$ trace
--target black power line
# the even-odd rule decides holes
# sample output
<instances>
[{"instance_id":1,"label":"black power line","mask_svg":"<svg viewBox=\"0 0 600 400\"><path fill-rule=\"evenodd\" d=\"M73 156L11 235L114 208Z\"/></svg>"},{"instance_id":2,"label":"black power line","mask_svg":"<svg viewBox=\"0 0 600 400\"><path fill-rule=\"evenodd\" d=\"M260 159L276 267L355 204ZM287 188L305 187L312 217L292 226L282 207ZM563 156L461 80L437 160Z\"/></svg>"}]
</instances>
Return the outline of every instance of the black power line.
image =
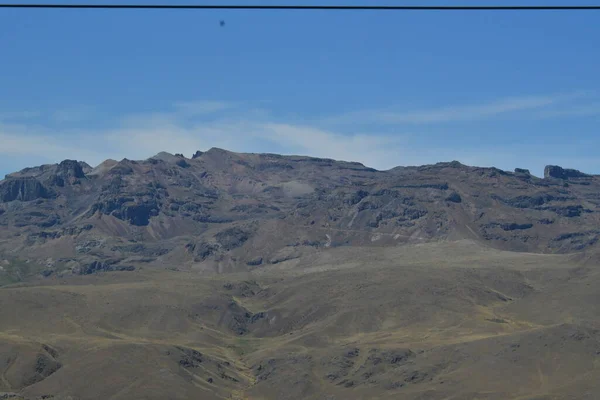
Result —
<instances>
[{"instance_id":1,"label":"black power line","mask_svg":"<svg viewBox=\"0 0 600 400\"><path fill-rule=\"evenodd\" d=\"M600 5L591 5L549 6L483 6L392 6L356 6L332 5L328 6L322 5L214 5L178 5L156 4L0 4L0 8L57 9L205 9L218 9L223 10L227 9L248 10L369 10L428 11L505 11L516 10L531 11L558 10L600 10Z\"/></svg>"}]
</instances>

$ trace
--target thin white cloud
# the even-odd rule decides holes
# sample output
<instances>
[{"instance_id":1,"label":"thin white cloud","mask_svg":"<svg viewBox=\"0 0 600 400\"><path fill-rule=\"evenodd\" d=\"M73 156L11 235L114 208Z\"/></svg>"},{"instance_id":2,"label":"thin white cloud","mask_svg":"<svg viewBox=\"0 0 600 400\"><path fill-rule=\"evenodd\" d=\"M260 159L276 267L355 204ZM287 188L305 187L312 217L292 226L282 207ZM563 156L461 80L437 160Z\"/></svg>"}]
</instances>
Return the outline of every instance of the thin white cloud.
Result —
<instances>
[{"instance_id":1,"label":"thin white cloud","mask_svg":"<svg viewBox=\"0 0 600 400\"><path fill-rule=\"evenodd\" d=\"M48 130L37 127L33 127L9 125L0 123L0 156L28 158L36 165L55 162L67 159L74 159L89 160L93 162L100 162L104 155L100 152L94 151L95 147L82 136L66 135L52 130Z\"/></svg>"},{"instance_id":2,"label":"thin white cloud","mask_svg":"<svg viewBox=\"0 0 600 400\"><path fill-rule=\"evenodd\" d=\"M26 120L38 117L42 114L36 111L6 111L4 112L0 112L0 122L4 121L5 122L9 121L13 122L15 120Z\"/></svg>"},{"instance_id":3,"label":"thin white cloud","mask_svg":"<svg viewBox=\"0 0 600 400\"><path fill-rule=\"evenodd\" d=\"M94 166L107 159L145 159L162 151L181 153L189 157L197 150L206 150L212 146L240 152L272 152L312 156L359 162L378 169L388 169L396 166L419 165L445 161L457 160L469 165L494 166L505 169L517 167L530 168L534 174L546 163L569 163L568 167L595 166L594 161L575 157L573 150L545 152L543 143L535 149L515 148L501 149L483 145L478 147L463 148L460 144L444 148L411 144L412 132L400 130L394 134L351 130L345 128L327 129L320 125L277 120L264 110L226 108L236 112L217 118L196 118L199 112L221 109L216 102L189 103L189 113L182 112L181 103L163 112L125 115L108 122L113 128L100 130L87 128L64 130L34 124L25 120L9 124L0 122L0 158L26 160L29 166L57 162L67 158L82 160ZM557 96L506 99L479 106L451 107L403 118L408 121L457 121L456 110L464 116L475 113L481 117L519 110L542 108L560 101ZM535 154L553 155L550 161Z\"/></svg>"},{"instance_id":4,"label":"thin white cloud","mask_svg":"<svg viewBox=\"0 0 600 400\"><path fill-rule=\"evenodd\" d=\"M91 118L93 115L93 111L90 107L78 106L79 107L66 108L55 111L51 113L51 119L56 122L61 123L70 123L81 122Z\"/></svg>"},{"instance_id":5,"label":"thin white cloud","mask_svg":"<svg viewBox=\"0 0 600 400\"><path fill-rule=\"evenodd\" d=\"M262 137L275 143L287 153L307 154L318 157L352 161L359 161L367 165L382 169L390 168L398 164L404 157L402 136L398 135L366 134L343 134L329 131L309 126L296 125L279 123L268 123L257 127Z\"/></svg>"},{"instance_id":6,"label":"thin white cloud","mask_svg":"<svg viewBox=\"0 0 600 400\"><path fill-rule=\"evenodd\" d=\"M542 96L529 96L513 97L497 100L484 104L443 107L433 109L408 111L387 109L381 110L368 110L348 113L328 118L324 121L337 124L352 123L407 124L434 124L464 121L479 120L509 113L538 110L555 105L569 102L590 94L583 92L576 92L569 94Z\"/></svg>"},{"instance_id":7,"label":"thin white cloud","mask_svg":"<svg viewBox=\"0 0 600 400\"><path fill-rule=\"evenodd\" d=\"M541 111L535 114L535 116L543 119L552 118L577 117L581 117L600 116L600 103L596 103L575 105L558 109L546 110Z\"/></svg>"}]
</instances>

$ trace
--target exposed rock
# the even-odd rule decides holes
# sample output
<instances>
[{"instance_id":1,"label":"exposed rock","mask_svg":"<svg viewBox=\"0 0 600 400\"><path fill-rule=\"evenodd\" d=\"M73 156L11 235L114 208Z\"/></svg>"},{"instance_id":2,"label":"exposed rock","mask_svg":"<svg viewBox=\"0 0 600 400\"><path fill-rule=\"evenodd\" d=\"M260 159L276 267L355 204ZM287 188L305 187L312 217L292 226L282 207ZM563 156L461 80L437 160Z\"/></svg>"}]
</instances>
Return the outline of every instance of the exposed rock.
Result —
<instances>
[{"instance_id":1,"label":"exposed rock","mask_svg":"<svg viewBox=\"0 0 600 400\"><path fill-rule=\"evenodd\" d=\"M203 155L203 152L201 151L197 151L193 154L192 159L194 159L198 158Z\"/></svg>"},{"instance_id":2,"label":"exposed rock","mask_svg":"<svg viewBox=\"0 0 600 400\"><path fill-rule=\"evenodd\" d=\"M276 370L277 359L268 359L261 363L252 367L252 369L256 377L259 381L263 381L268 379L270 375L274 373Z\"/></svg>"},{"instance_id":3,"label":"exposed rock","mask_svg":"<svg viewBox=\"0 0 600 400\"><path fill-rule=\"evenodd\" d=\"M555 223L553 222L555 221L550 219L544 218L542 220L541 218L538 222L541 224L547 225Z\"/></svg>"},{"instance_id":4,"label":"exposed rock","mask_svg":"<svg viewBox=\"0 0 600 400\"><path fill-rule=\"evenodd\" d=\"M578 205L563 206L565 207L557 206L549 206L542 209L552 211L561 216L569 218L575 217L579 217L584 212L591 212L591 210L587 210L582 207L584 206Z\"/></svg>"},{"instance_id":5,"label":"exposed rock","mask_svg":"<svg viewBox=\"0 0 600 400\"><path fill-rule=\"evenodd\" d=\"M252 259L246 262L248 263L245 263L249 266L258 266L262 264L263 263L263 259L262 257L258 257L253 259Z\"/></svg>"},{"instance_id":6,"label":"exposed rock","mask_svg":"<svg viewBox=\"0 0 600 400\"><path fill-rule=\"evenodd\" d=\"M590 177L590 175L586 174L574 169L563 169L562 167L554 165L547 165L544 170L544 178L553 178L562 179L577 178Z\"/></svg>"},{"instance_id":7,"label":"exposed rock","mask_svg":"<svg viewBox=\"0 0 600 400\"><path fill-rule=\"evenodd\" d=\"M357 208L357 211L371 210L375 210L381 207L380 206L377 203L368 201L364 201L359 204Z\"/></svg>"},{"instance_id":8,"label":"exposed rock","mask_svg":"<svg viewBox=\"0 0 600 400\"><path fill-rule=\"evenodd\" d=\"M393 187L397 188L418 189L429 189L448 190L449 188L448 184L446 183L428 183L426 184L411 184L397 185Z\"/></svg>"},{"instance_id":9,"label":"exposed rock","mask_svg":"<svg viewBox=\"0 0 600 400\"><path fill-rule=\"evenodd\" d=\"M243 297L252 297L261 291L260 286L254 281L245 281L240 283L227 283L222 286L227 290L232 291L233 295Z\"/></svg>"},{"instance_id":10,"label":"exposed rock","mask_svg":"<svg viewBox=\"0 0 600 400\"><path fill-rule=\"evenodd\" d=\"M84 174L85 175L91 172L93 169L90 165L85 162L81 161L78 162L78 163L82 170Z\"/></svg>"},{"instance_id":11,"label":"exposed rock","mask_svg":"<svg viewBox=\"0 0 600 400\"><path fill-rule=\"evenodd\" d=\"M448 196L446 197L446 201L448 201L456 203L460 203L462 202L462 198L461 197L457 192L453 192Z\"/></svg>"},{"instance_id":12,"label":"exposed rock","mask_svg":"<svg viewBox=\"0 0 600 400\"><path fill-rule=\"evenodd\" d=\"M87 164L73 160L21 170L0 183L0 223L4 236L0 242L2 252L21 246L38 246L56 239L57 251L72 251L74 259L68 270L95 260L109 259L117 256L154 261L169 252L174 258L187 242L185 263L215 261L202 266L238 271L297 258L305 254L340 246L385 246L417 238L424 241L465 237L464 225L480 227L475 240L491 240L496 247L508 250L543 252L558 247L563 252L574 251L582 246L580 242L553 239L563 233L594 230L600 220L600 182L596 177L570 179L568 188L561 187L565 180L534 178L523 168L510 173L490 168L468 167L455 162L374 172L359 164L310 157L236 153L214 149L196 154L197 161L162 152L146 161L106 161L86 175ZM569 169L560 173L575 176ZM52 252L52 245L42 251Z\"/></svg>"},{"instance_id":13,"label":"exposed rock","mask_svg":"<svg viewBox=\"0 0 600 400\"><path fill-rule=\"evenodd\" d=\"M111 175L130 175L134 173L133 167L129 164L132 163L128 160L124 160L111 167L108 173Z\"/></svg>"},{"instance_id":14,"label":"exposed rock","mask_svg":"<svg viewBox=\"0 0 600 400\"><path fill-rule=\"evenodd\" d=\"M406 220L415 220L427 215L428 211L426 209L410 208L405 208L402 214L403 218L401 219Z\"/></svg>"},{"instance_id":15,"label":"exposed rock","mask_svg":"<svg viewBox=\"0 0 600 400\"><path fill-rule=\"evenodd\" d=\"M142 202L136 202L132 197L107 197L103 201L93 205L88 212L88 215L93 215L97 212L105 214L111 215L122 220L128 221L130 224L138 226L144 226L148 225L151 217L158 215L158 211L159 207L156 201L153 199Z\"/></svg>"},{"instance_id":16,"label":"exposed rock","mask_svg":"<svg viewBox=\"0 0 600 400\"><path fill-rule=\"evenodd\" d=\"M562 234L554 238L550 245L551 248L565 248L569 249L582 250L598 243L600 236L600 230L591 230L589 231L577 232L573 232Z\"/></svg>"},{"instance_id":17,"label":"exposed rock","mask_svg":"<svg viewBox=\"0 0 600 400\"><path fill-rule=\"evenodd\" d=\"M514 171L516 174L520 174L531 175L530 171L527 169L517 168L516 167Z\"/></svg>"},{"instance_id":18,"label":"exposed rock","mask_svg":"<svg viewBox=\"0 0 600 400\"><path fill-rule=\"evenodd\" d=\"M203 354L193 349L185 348L177 346L176 348L182 353L179 361L179 365L185 368L198 368L203 361Z\"/></svg>"},{"instance_id":19,"label":"exposed rock","mask_svg":"<svg viewBox=\"0 0 600 400\"><path fill-rule=\"evenodd\" d=\"M393 364L397 366L408 361L409 360L415 358L416 354L409 349L405 349L386 351L381 351L377 349L370 349L368 359L367 357L366 363L374 366L383 363Z\"/></svg>"},{"instance_id":20,"label":"exposed rock","mask_svg":"<svg viewBox=\"0 0 600 400\"><path fill-rule=\"evenodd\" d=\"M133 225L140 226L144 226L148 225L151 217L158 215L158 207L155 201L149 201L149 202L127 205L123 207L119 213L112 213L117 217L124 220L128 221Z\"/></svg>"},{"instance_id":21,"label":"exposed rock","mask_svg":"<svg viewBox=\"0 0 600 400\"><path fill-rule=\"evenodd\" d=\"M265 312L253 313L242 307L234 301L231 301L226 312L222 317L222 321L227 324L228 328L240 336L249 333L252 325L263 319L268 315Z\"/></svg>"},{"instance_id":22,"label":"exposed rock","mask_svg":"<svg viewBox=\"0 0 600 400\"><path fill-rule=\"evenodd\" d=\"M520 223L498 223L494 222L486 225L484 226L487 227L498 227L505 231L523 230L530 229L534 226L530 223L518 224Z\"/></svg>"},{"instance_id":23,"label":"exposed rock","mask_svg":"<svg viewBox=\"0 0 600 400\"><path fill-rule=\"evenodd\" d=\"M190 243L186 244L186 250L190 253L194 254L194 260L198 262L206 260L209 257L219 253L220 249L220 245L206 242L201 242L196 244Z\"/></svg>"},{"instance_id":24,"label":"exposed rock","mask_svg":"<svg viewBox=\"0 0 600 400\"><path fill-rule=\"evenodd\" d=\"M182 159L176 162L176 165L183 168L188 168L190 165L186 160Z\"/></svg>"},{"instance_id":25,"label":"exposed rock","mask_svg":"<svg viewBox=\"0 0 600 400\"><path fill-rule=\"evenodd\" d=\"M233 219L228 217L217 216L213 215L198 215L193 217L193 219L198 222L207 223L220 224L224 224L233 222Z\"/></svg>"},{"instance_id":26,"label":"exposed rock","mask_svg":"<svg viewBox=\"0 0 600 400\"><path fill-rule=\"evenodd\" d=\"M53 374L61 368L62 364L57 360L53 357L40 352L37 356L35 362L34 368L35 374L26 379L23 383L24 386L29 386L41 381Z\"/></svg>"},{"instance_id":27,"label":"exposed rock","mask_svg":"<svg viewBox=\"0 0 600 400\"><path fill-rule=\"evenodd\" d=\"M356 348L353 349L348 351L345 355L345 357L357 357L360 353L360 349Z\"/></svg>"},{"instance_id":28,"label":"exposed rock","mask_svg":"<svg viewBox=\"0 0 600 400\"><path fill-rule=\"evenodd\" d=\"M81 275L88 275L100 272L119 271L132 271L136 268L132 266L123 266L113 265L117 262L109 260L110 261L94 261L86 266L85 267L81 267L73 271Z\"/></svg>"},{"instance_id":29,"label":"exposed rock","mask_svg":"<svg viewBox=\"0 0 600 400\"><path fill-rule=\"evenodd\" d=\"M350 205L354 205L360 203L363 199L369 195L368 191L360 190L350 195L349 196L345 201L346 203Z\"/></svg>"},{"instance_id":30,"label":"exposed rock","mask_svg":"<svg viewBox=\"0 0 600 400\"><path fill-rule=\"evenodd\" d=\"M249 239L251 234L250 232L239 227L233 227L220 232L215 235L215 238L224 250L228 251L241 246Z\"/></svg>"},{"instance_id":31,"label":"exposed rock","mask_svg":"<svg viewBox=\"0 0 600 400\"><path fill-rule=\"evenodd\" d=\"M546 203L557 199L556 197L550 194L543 193L532 196L523 195L508 199L504 199L496 195L492 195L492 199L493 198L502 202L512 207L519 208L533 208L538 207Z\"/></svg>"},{"instance_id":32,"label":"exposed rock","mask_svg":"<svg viewBox=\"0 0 600 400\"><path fill-rule=\"evenodd\" d=\"M53 275L56 272L52 269L46 269L41 272L42 277L46 277L45 278Z\"/></svg>"},{"instance_id":33,"label":"exposed rock","mask_svg":"<svg viewBox=\"0 0 600 400\"><path fill-rule=\"evenodd\" d=\"M299 258L301 256L297 254L292 253L294 254L284 254L276 256L270 259L269 262L271 264L276 264L287 261Z\"/></svg>"},{"instance_id":34,"label":"exposed rock","mask_svg":"<svg viewBox=\"0 0 600 400\"><path fill-rule=\"evenodd\" d=\"M145 245L141 243L136 243L132 244L117 246L113 246L110 251L118 251L127 254L137 254L142 255L148 257L159 257L169 253L171 249L155 245Z\"/></svg>"},{"instance_id":35,"label":"exposed rock","mask_svg":"<svg viewBox=\"0 0 600 400\"><path fill-rule=\"evenodd\" d=\"M26 177L22 178L10 178L0 183L0 201L5 202L16 201L30 201L42 198L42 199L46 199L54 197L52 192L50 191L35 178Z\"/></svg>"},{"instance_id":36,"label":"exposed rock","mask_svg":"<svg viewBox=\"0 0 600 400\"><path fill-rule=\"evenodd\" d=\"M58 164L56 169L56 173L50 177L49 181L57 186L63 187L67 184L71 185L80 183L80 180L85 178L85 173L82 165L78 161L74 160L65 160Z\"/></svg>"}]
</instances>

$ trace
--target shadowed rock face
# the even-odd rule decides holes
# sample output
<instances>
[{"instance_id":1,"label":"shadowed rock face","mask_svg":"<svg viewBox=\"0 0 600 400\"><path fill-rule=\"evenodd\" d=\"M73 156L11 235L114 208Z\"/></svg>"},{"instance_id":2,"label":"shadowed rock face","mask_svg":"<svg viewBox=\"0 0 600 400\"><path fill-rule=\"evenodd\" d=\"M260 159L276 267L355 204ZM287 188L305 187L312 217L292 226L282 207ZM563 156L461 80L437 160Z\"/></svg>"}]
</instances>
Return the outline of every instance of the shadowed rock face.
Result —
<instances>
[{"instance_id":1,"label":"shadowed rock face","mask_svg":"<svg viewBox=\"0 0 600 400\"><path fill-rule=\"evenodd\" d=\"M49 180L53 183L58 186L65 186L65 184L71 184L69 185L80 183L80 179L85 179L86 177L82 164L75 160L64 160L56 167L56 172Z\"/></svg>"},{"instance_id":2,"label":"shadowed rock face","mask_svg":"<svg viewBox=\"0 0 600 400\"><path fill-rule=\"evenodd\" d=\"M573 169L564 169L559 166L551 165L545 167L544 172L544 178L556 178L560 179L579 178L589 177L590 175L585 174L577 170Z\"/></svg>"},{"instance_id":3,"label":"shadowed rock face","mask_svg":"<svg viewBox=\"0 0 600 400\"><path fill-rule=\"evenodd\" d=\"M10 178L4 181L0 185L0 201L4 202L19 201L30 201L42 198L43 199L52 197L52 193L36 179L27 177L28 178Z\"/></svg>"},{"instance_id":4,"label":"shadowed rock face","mask_svg":"<svg viewBox=\"0 0 600 400\"><path fill-rule=\"evenodd\" d=\"M234 153L221 149L196 152L192 158L162 152L146 160L106 161L94 169L80 161L66 160L58 164L28 168L8 175L0 187L0 252L26 250L36 260L62 259L64 253L73 255L59 266L83 269L93 261L88 258L136 257L137 261L158 265L166 258L181 266L201 265L210 270L245 270L296 260L303 255L341 246L396 246L400 244L462 238L481 241L500 249L539 252L568 252L594 249L598 243L585 232L594 231L600 223L600 181L598 177L555 166L547 166L543 180L518 167L514 173L492 168L471 167L455 162L378 171L358 163L299 156ZM556 239L580 233L572 239Z\"/></svg>"}]
</instances>

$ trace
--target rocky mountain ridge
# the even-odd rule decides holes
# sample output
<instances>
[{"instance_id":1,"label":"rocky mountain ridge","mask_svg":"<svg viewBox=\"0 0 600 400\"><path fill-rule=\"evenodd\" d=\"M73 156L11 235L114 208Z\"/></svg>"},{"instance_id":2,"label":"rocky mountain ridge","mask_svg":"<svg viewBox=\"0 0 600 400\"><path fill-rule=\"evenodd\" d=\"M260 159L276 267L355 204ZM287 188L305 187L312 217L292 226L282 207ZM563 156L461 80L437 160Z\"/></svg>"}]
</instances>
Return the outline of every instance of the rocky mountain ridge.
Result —
<instances>
[{"instance_id":1,"label":"rocky mountain ridge","mask_svg":"<svg viewBox=\"0 0 600 400\"><path fill-rule=\"evenodd\" d=\"M144 161L108 160L94 168L83 162L72 160L25 169L8 175L0 183L0 257L7 266L17 262L30 264L32 274L54 275L118 270L127 271L142 267L196 269L211 272L236 271L259 268L263 265L290 262L304 255L340 246L389 246L445 240L471 239L504 250L549 253L595 252L600 234L600 177L557 166L546 166L543 178L535 177L527 170L517 168L514 172L467 166L455 161L415 167L397 167L387 171L379 171L359 163L309 157L237 153L213 148L205 152L197 151L192 158L162 152Z\"/></svg>"}]
</instances>

